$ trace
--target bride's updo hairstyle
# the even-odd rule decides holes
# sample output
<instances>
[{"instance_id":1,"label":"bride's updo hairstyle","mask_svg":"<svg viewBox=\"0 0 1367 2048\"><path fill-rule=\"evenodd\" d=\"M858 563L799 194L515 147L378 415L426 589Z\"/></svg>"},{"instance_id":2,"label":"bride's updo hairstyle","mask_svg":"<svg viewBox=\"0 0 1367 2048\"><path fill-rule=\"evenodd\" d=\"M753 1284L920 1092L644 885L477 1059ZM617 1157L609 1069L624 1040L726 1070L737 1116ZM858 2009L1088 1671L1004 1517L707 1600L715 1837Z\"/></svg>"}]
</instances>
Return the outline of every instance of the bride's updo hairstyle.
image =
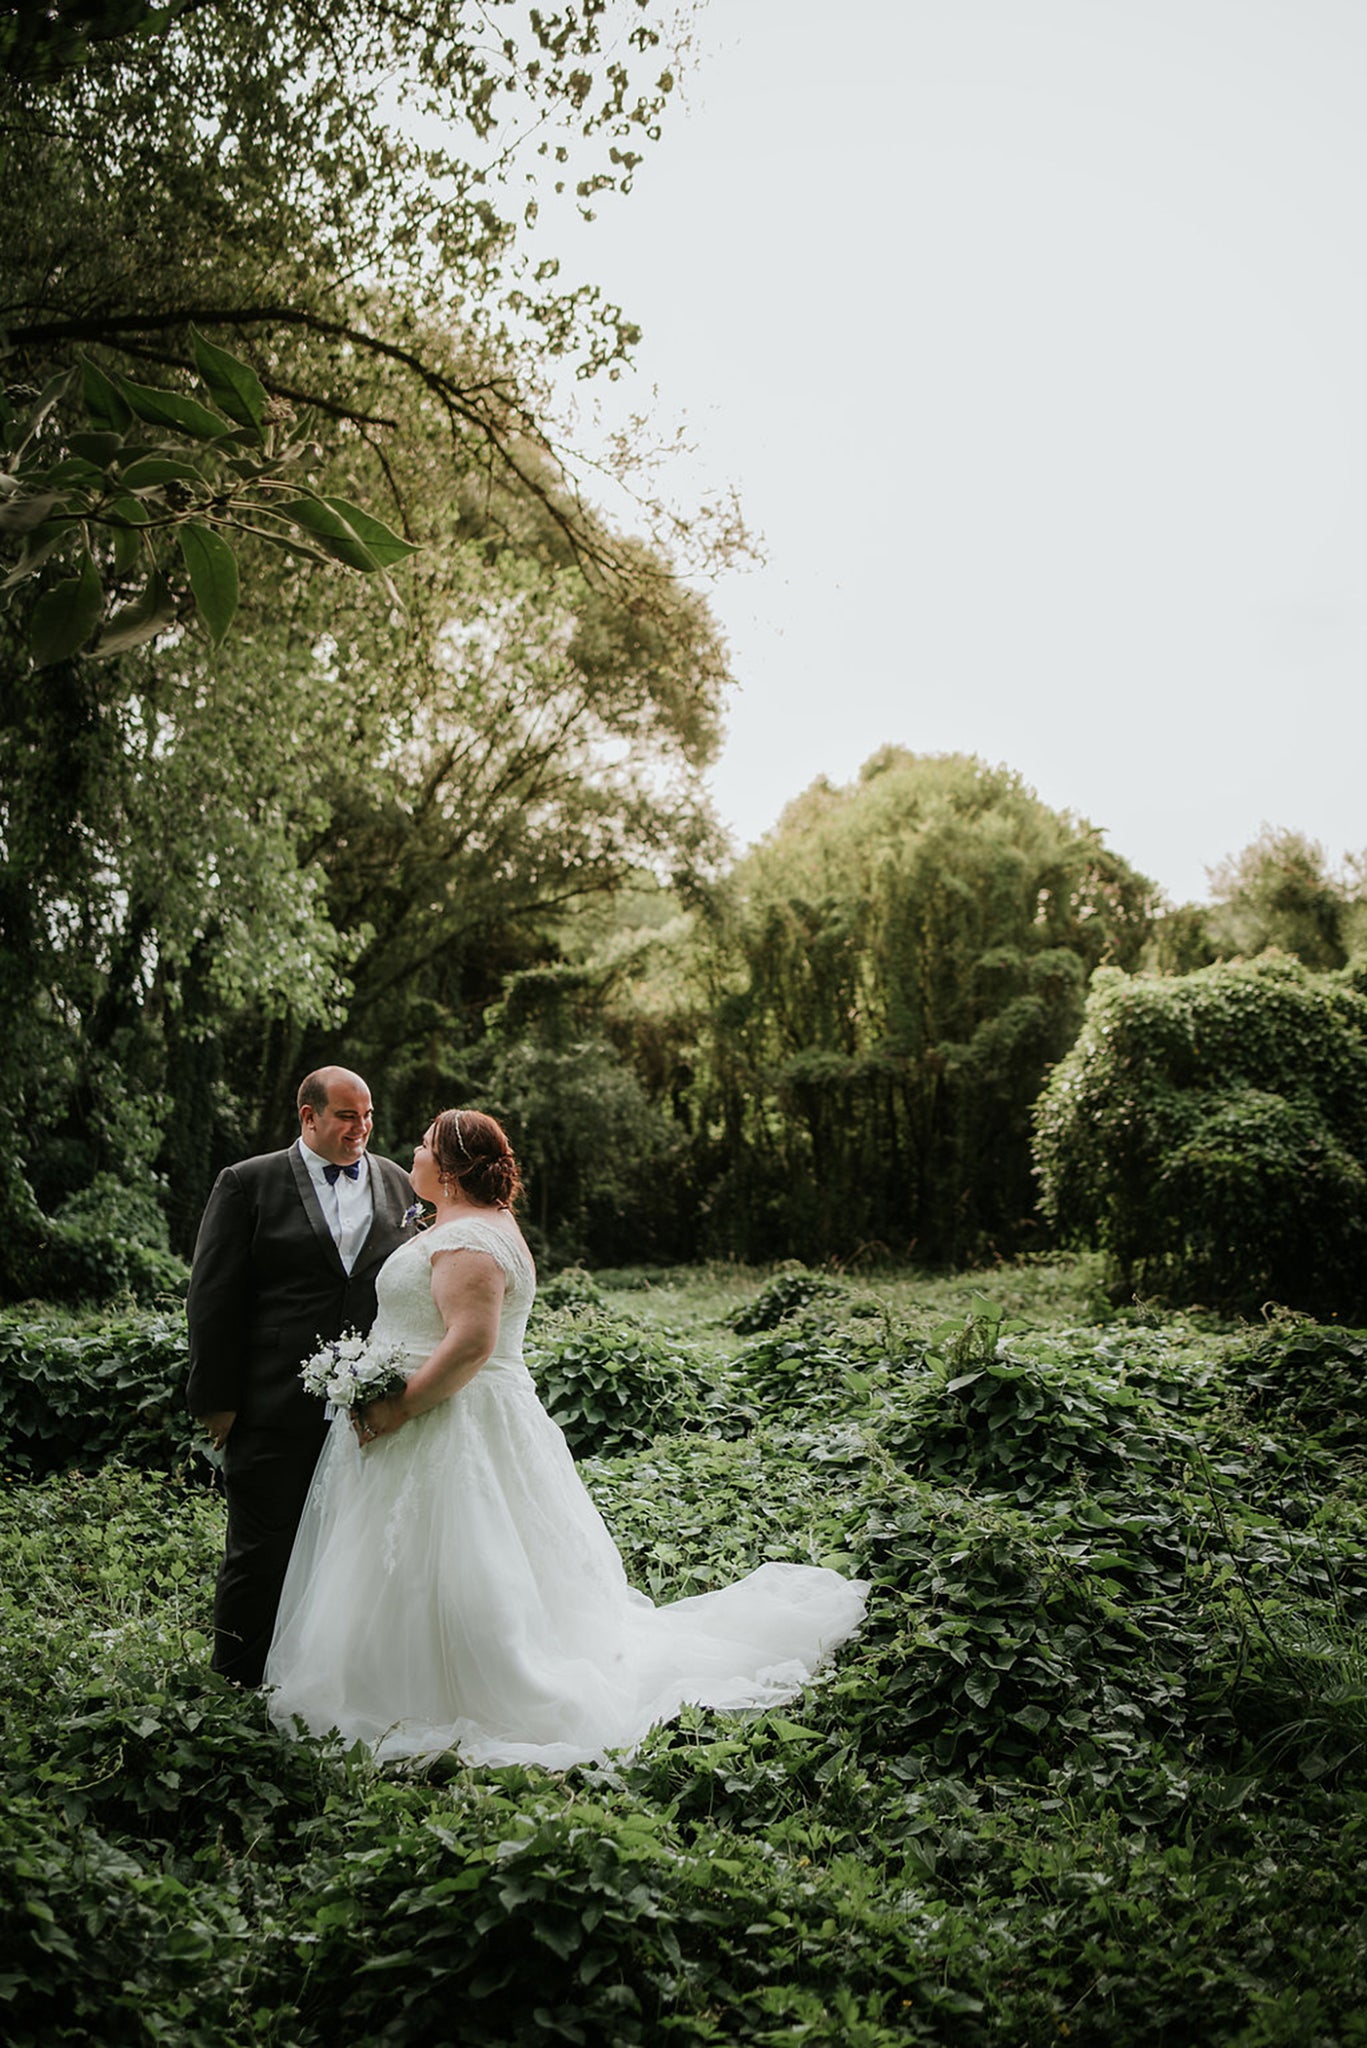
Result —
<instances>
[{"instance_id":1,"label":"bride's updo hairstyle","mask_svg":"<svg viewBox=\"0 0 1367 2048\"><path fill-rule=\"evenodd\" d=\"M441 1180L455 1183L469 1200L484 1206L512 1207L522 1191L522 1181L515 1157L504 1131L495 1119L479 1111L462 1109L440 1111L432 1124L431 1149Z\"/></svg>"}]
</instances>

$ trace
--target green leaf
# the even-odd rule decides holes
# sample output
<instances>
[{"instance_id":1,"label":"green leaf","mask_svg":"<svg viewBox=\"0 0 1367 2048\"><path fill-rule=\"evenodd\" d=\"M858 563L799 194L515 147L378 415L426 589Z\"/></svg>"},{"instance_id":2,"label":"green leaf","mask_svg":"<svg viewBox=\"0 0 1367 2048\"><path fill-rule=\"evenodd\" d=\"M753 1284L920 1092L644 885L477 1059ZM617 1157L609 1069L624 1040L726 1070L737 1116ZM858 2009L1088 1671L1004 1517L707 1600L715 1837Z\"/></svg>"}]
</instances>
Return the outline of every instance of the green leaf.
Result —
<instances>
[{"instance_id":1,"label":"green leaf","mask_svg":"<svg viewBox=\"0 0 1367 2048\"><path fill-rule=\"evenodd\" d=\"M103 469L108 467L125 446L124 437L118 433L110 430L72 432L68 437L68 445L73 453Z\"/></svg>"},{"instance_id":2,"label":"green leaf","mask_svg":"<svg viewBox=\"0 0 1367 2048\"><path fill-rule=\"evenodd\" d=\"M88 550L84 552L78 574L55 585L35 603L29 644L36 666L43 667L70 658L87 643L101 617L104 601L98 573Z\"/></svg>"},{"instance_id":3,"label":"green leaf","mask_svg":"<svg viewBox=\"0 0 1367 2048\"><path fill-rule=\"evenodd\" d=\"M186 565L195 602L213 643L219 645L229 629L238 602L238 570L233 550L213 529L197 521L180 527L177 537Z\"/></svg>"},{"instance_id":4,"label":"green leaf","mask_svg":"<svg viewBox=\"0 0 1367 2048\"><path fill-rule=\"evenodd\" d=\"M115 574L125 576L140 558L143 543L139 529L146 525L149 515L141 500L126 495L114 501L108 509L107 518L112 541Z\"/></svg>"},{"instance_id":5,"label":"green leaf","mask_svg":"<svg viewBox=\"0 0 1367 2048\"><path fill-rule=\"evenodd\" d=\"M322 500L347 521L382 568L390 567L418 551L416 546L403 540L373 515L345 500L334 496L327 496Z\"/></svg>"},{"instance_id":6,"label":"green leaf","mask_svg":"<svg viewBox=\"0 0 1367 2048\"><path fill-rule=\"evenodd\" d=\"M337 509L337 505L322 498L300 498L277 508L280 516L289 520L305 533L314 538L328 555L363 573L374 573L382 566L361 538L347 514Z\"/></svg>"},{"instance_id":7,"label":"green leaf","mask_svg":"<svg viewBox=\"0 0 1367 2048\"><path fill-rule=\"evenodd\" d=\"M119 480L125 489L132 491L151 489L172 481L190 482L203 484L205 480L202 471L186 459L158 454L149 454L138 458L119 473Z\"/></svg>"},{"instance_id":8,"label":"green leaf","mask_svg":"<svg viewBox=\"0 0 1367 2048\"><path fill-rule=\"evenodd\" d=\"M112 615L92 651L95 657L102 658L126 651L154 637L174 623L177 615L174 596L155 566L144 590L138 598Z\"/></svg>"},{"instance_id":9,"label":"green leaf","mask_svg":"<svg viewBox=\"0 0 1367 2048\"><path fill-rule=\"evenodd\" d=\"M74 372L65 371L50 379L36 403L24 414L18 416L7 426L6 437L7 446L14 452L21 450L40 428L48 415L67 393Z\"/></svg>"},{"instance_id":10,"label":"green leaf","mask_svg":"<svg viewBox=\"0 0 1367 2048\"><path fill-rule=\"evenodd\" d=\"M259 440L264 428L264 416L268 395L256 375L248 365L208 340L192 327L191 340L196 366L212 401L222 412L242 426L252 428Z\"/></svg>"},{"instance_id":11,"label":"green leaf","mask_svg":"<svg viewBox=\"0 0 1367 2048\"><path fill-rule=\"evenodd\" d=\"M96 425L122 432L131 425L133 416L129 407L112 381L97 365L85 358L81 358L83 397L87 412Z\"/></svg>"},{"instance_id":12,"label":"green leaf","mask_svg":"<svg viewBox=\"0 0 1367 2048\"><path fill-rule=\"evenodd\" d=\"M1011 1717L1016 1723L1023 1726L1033 1733L1040 1733L1050 1720L1049 1714L1041 1705L1031 1704L1017 1710Z\"/></svg>"},{"instance_id":13,"label":"green leaf","mask_svg":"<svg viewBox=\"0 0 1367 2048\"><path fill-rule=\"evenodd\" d=\"M119 390L136 416L145 423L173 429L201 441L216 441L227 431L224 420L204 407L196 400L155 387L141 386L121 376L116 379Z\"/></svg>"},{"instance_id":14,"label":"green leaf","mask_svg":"<svg viewBox=\"0 0 1367 2048\"><path fill-rule=\"evenodd\" d=\"M62 503L60 493L41 492L30 496L18 496L0 500L0 534L28 534L46 522L53 510Z\"/></svg>"},{"instance_id":15,"label":"green leaf","mask_svg":"<svg viewBox=\"0 0 1367 2048\"><path fill-rule=\"evenodd\" d=\"M70 455L53 464L44 474L48 482L96 490L102 490L105 480L102 470L82 456Z\"/></svg>"},{"instance_id":16,"label":"green leaf","mask_svg":"<svg viewBox=\"0 0 1367 2048\"><path fill-rule=\"evenodd\" d=\"M12 589L36 571L51 555L55 550L70 540L74 521L60 517L29 532L24 541L18 562L0 584L0 592Z\"/></svg>"}]
</instances>

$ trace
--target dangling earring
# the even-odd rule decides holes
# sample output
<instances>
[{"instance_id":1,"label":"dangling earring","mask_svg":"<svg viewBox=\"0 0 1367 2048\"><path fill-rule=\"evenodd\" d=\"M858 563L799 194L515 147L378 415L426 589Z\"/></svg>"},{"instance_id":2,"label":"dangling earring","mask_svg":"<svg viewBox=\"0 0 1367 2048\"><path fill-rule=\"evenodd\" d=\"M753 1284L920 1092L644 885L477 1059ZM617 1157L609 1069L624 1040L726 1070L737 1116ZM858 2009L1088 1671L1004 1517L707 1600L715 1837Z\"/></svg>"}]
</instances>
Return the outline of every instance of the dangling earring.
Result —
<instances>
[{"instance_id":1,"label":"dangling earring","mask_svg":"<svg viewBox=\"0 0 1367 2048\"><path fill-rule=\"evenodd\" d=\"M457 1184L454 1176L449 1174L441 1174L438 1179L443 1195L448 1201L453 1199Z\"/></svg>"}]
</instances>

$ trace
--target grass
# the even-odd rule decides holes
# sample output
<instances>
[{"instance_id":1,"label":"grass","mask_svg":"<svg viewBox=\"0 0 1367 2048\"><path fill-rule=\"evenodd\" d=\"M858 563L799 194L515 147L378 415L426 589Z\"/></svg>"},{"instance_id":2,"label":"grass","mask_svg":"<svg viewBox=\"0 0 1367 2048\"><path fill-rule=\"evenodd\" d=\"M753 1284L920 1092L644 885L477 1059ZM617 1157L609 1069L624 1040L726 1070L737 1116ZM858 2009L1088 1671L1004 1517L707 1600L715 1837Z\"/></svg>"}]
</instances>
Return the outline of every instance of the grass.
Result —
<instances>
[{"instance_id":1,"label":"grass","mask_svg":"<svg viewBox=\"0 0 1367 2048\"><path fill-rule=\"evenodd\" d=\"M1101 1260L1086 1256L1039 1256L949 1276L878 1264L855 1270L821 1269L839 1280L852 1298L875 1302L910 1327L926 1335L943 1320L981 1311L984 1306L1008 1316L1025 1318L1041 1328L1062 1324L1088 1324L1113 1313L1102 1297ZM725 1333L733 1316L776 1276L794 1269L794 1261L758 1267L718 1261L685 1268L656 1268L600 1272L593 1277L615 1312L657 1328Z\"/></svg>"}]
</instances>

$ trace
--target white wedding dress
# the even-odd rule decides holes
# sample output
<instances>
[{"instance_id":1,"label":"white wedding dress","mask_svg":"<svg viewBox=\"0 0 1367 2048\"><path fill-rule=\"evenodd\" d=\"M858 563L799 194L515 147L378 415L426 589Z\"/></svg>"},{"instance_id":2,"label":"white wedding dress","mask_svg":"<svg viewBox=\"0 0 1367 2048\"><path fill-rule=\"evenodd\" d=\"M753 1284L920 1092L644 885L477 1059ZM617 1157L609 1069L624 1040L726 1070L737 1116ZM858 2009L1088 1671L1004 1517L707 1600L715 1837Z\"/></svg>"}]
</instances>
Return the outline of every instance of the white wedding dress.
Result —
<instances>
[{"instance_id":1,"label":"white wedding dress","mask_svg":"<svg viewBox=\"0 0 1367 2048\"><path fill-rule=\"evenodd\" d=\"M867 1587L823 1568L773 1561L726 1588L659 1607L628 1585L620 1557L576 1470L562 1433L544 1411L523 1358L523 1338L535 1291L534 1268L521 1241L495 1222L472 1217L432 1228L395 1251L379 1274L375 1346L401 1345L416 1367L430 1352L444 1328L430 1291L430 1258L441 1248L471 1248L492 1254L507 1276L498 1339L489 1361L452 1397L363 1451L345 1418L331 1426L292 1553L265 1675L271 1716L287 1732L297 1716L310 1731L363 1740L383 1759L455 1750L472 1764L535 1763L555 1770L632 1747L687 1702L719 1709L757 1709L790 1700L862 1617Z\"/></svg>"}]
</instances>

